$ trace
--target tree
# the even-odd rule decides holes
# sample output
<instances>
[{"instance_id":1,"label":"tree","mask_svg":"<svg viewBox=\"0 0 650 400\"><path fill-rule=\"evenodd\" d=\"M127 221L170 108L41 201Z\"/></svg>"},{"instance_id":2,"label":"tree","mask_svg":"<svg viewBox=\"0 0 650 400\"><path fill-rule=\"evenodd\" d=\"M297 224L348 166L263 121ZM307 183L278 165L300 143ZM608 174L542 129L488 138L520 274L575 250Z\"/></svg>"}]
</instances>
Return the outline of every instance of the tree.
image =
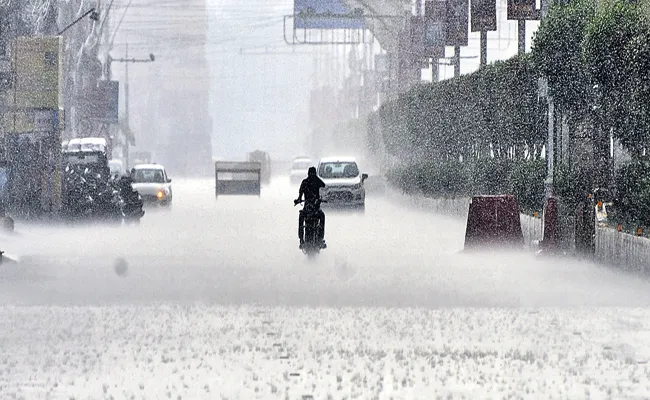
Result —
<instances>
[{"instance_id":1,"label":"tree","mask_svg":"<svg viewBox=\"0 0 650 400\"><path fill-rule=\"evenodd\" d=\"M549 93L554 98L556 105L562 110L567 111L576 119L580 119L589 105L589 98L588 94L589 80L583 65L582 55L580 50L586 33L586 28L595 11L593 0L579 0L571 2L567 5L556 3L551 7L547 16L541 23L534 39L532 55L533 63L540 75L547 78L549 86Z\"/></svg>"},{"instance_id":2,"label":"tree","mask_svg":"<svg viewBox=\"0 0 650 400\"><path fill-rule=\"evenodd\" d=\"M613 0L603 3L589 22L583 44L583 53L585 69L594 85L597 86L599 95L596 100L597 121L601 126L614 129L614 136L635 155L640 153L639 147L647 138L650 92L648 73L650 65L650 55L649 26L638 4L622 0Z\"/></svg>"}]
</instances>

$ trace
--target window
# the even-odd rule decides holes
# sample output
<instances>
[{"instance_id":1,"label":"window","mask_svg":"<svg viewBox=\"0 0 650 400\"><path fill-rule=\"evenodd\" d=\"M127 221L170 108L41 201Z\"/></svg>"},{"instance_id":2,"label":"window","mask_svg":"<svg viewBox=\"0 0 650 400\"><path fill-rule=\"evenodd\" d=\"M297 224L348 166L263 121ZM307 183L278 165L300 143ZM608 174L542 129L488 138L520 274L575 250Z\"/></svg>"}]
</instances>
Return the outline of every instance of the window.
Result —
<instances>
[{"instance_id":1,"label":"window","mask_svg":"<svg viewBox=\"0 0 650 400\"><path fill-rule=\"evenodd\" d=\"M353 178L359 176L359 171L356 162L328 162L326 163L322 163L319 168L319 175L323 178L327 179L346 178Z\"/></svg>"},{"instance_id":2,"label":"window","mask_svg":"<svg viewBox=\"0 0 650 400\"><path fill-rule=\"evenodd\" d=\"M45 65L48 66L57 66L58 62L58 56L56 52L46 52L45 55Z\"/></svg>"},{"instance_id":3,"label":"window","mask_svg":"<svg viewBox=\"0 0 650 400\"><path fill-rule=\"evenodd\" d=\"M137 169L132 177L133 181L136 183L165 183L164 173L162 169Z\"/></svg>"},{"instance_id":4,"label":"window","mask_svg":"<svg viewBox=\"0 0 650 400\"><path fill-rule=\"evenodd\" d=\"M65 156L65 160L68 164L79 165L84 165L97 164L100 162L99 155L95 154L72 153Z\"/></svg>"},{"instance_id":5,"label":"window","mask_svg":"<svg viewBox=\"0 0 650 400\"><path fill-rule=\"evenodd\" d=\"M293 169L296 170L307 170L311 165L312 167L312 162L307 160L308 161L299 160L301 161L294 161L293 164Z\"/></svg>"}]
</instances>

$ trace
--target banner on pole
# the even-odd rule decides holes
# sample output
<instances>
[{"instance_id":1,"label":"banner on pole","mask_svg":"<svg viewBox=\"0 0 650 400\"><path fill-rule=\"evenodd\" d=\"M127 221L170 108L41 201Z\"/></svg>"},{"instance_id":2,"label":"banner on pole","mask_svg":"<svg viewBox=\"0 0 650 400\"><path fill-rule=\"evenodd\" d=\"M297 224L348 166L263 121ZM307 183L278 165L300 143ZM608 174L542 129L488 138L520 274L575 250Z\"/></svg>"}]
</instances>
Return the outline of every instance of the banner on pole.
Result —
<instances>
[{"instance_id":1,"label":"banner on pole","mask_svg":"<svg viewBox=\"0 0 650 400\"><path fill-rule=\"evenodd\" d=\"M496 4L496 0L471 0L471 32L496 31L497 29Z\"/></svg>"},{"instance_id":2,"label":"banner on pole","mask_svg":"<svg viewBox=\"0 0 650 400\"><path fill-rule=\"evenodd\" d=\"M508 0L507 7L507 20L539 20L541 17L541 11L536 8L536 0Z\"/></svg>"},{"instance_id":3,"label":"banner on pole","mask_svg":"<svg viewBox=\"0 0 650 400\"><path fill-rule=\"evenodd\" d=\"M425 10L424 55L431 58L438 59L444 57L444 53L446 34L445 30L446 12L446 0L432 0L425 3Z\"/></svg>"},{"instance_id":4,"label":"banner on pole","mask_svg":"<svg viewBox=\"0 0 650 400\"><path fill-rule=\"evenodd\" d=\"M446 0L446 17L445 26L446 30L445 35L445 45L450 46L468 46L468 33L469 5L468 0Z\"/></svg>"},{"instance_id":5,"label":"banner on pole","mask_svg":"<svg viewBox=\"0 0 650 400\"><path fill-rule=\"evenodd\" d=\"M295 0L294 5L294 29L320 29L324 30L347 29L364 29L364 25L363 9L352 9L342 0Z\"/></svg>"}]
</instances>

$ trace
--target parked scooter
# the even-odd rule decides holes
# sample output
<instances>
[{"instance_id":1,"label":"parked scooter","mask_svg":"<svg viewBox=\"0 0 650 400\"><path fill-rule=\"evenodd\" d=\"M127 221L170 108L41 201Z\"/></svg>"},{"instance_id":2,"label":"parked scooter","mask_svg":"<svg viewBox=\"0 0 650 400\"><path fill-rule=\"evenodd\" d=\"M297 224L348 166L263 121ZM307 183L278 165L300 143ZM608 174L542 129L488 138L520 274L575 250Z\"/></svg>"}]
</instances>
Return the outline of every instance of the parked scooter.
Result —
<instances>
[{"instance_id":1,"label":"parked scooter","mask_svg":"<svg viewBox=\"0 0 650 400\"><path fill-rule=\"evenodd\" d=\"M117 186L120 199L120 203L119 203L122 216L125 222L139 223L141 218L146 213L143 209L143 202L141 197L137 191L133 189L132 180L129 176L123 176L117 180Z\"/></svg>"}]
</instances>

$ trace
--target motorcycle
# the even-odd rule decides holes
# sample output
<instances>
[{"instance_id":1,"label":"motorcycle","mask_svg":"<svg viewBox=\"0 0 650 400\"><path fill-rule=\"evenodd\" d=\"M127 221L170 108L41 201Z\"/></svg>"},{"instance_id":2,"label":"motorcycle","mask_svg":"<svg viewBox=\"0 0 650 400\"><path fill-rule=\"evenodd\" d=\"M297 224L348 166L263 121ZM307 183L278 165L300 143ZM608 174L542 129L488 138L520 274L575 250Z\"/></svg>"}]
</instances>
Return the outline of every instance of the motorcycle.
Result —
<instances>
[{"instance_id":1,"label":"motorcycle","mask_svg":"<svg viewBox=\"0 0 650 400\"><path fill-rule=\"evenodd\" d=\"M93 198L90 191L85 177L84 171L80 171L76 168L66 167L65 171L64 186L64 195L62 213L66 220L70 222L88 218L93 214Z\"/></svg>"},{"instance_id":2,"label":"motorcycle","mask_svg":"<svg viewBox=\"0 0 650 400\"><path fill-rule=\"evenodd\" d=\"M303 200L294 204L304 203L303 209L299 211L304 217L304 224L301 228L303 231L304 244L302 247L302 252L310 257L313 257L323 249L321 241L319 239L319 232L321 228L320 224L320 220L318 216L320 208L320 204L327 201L320 199L314 202L306 202Z\"/></svg>"}]
</instances>

